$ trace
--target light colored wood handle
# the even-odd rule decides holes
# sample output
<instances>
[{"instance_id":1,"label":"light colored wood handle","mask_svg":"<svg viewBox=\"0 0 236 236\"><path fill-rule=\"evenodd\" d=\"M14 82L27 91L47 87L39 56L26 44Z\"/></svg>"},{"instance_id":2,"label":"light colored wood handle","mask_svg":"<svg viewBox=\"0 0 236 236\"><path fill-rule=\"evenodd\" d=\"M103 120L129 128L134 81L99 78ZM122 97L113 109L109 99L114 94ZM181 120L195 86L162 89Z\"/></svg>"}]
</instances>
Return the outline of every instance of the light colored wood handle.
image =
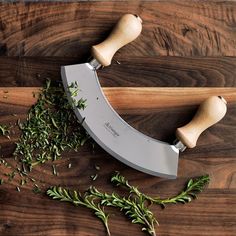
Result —
<instances>
[{"instance_id":1,"label":"light colored wood handle","mask_svg":"<svg viewBox=\"0 0 236 236\"><path fill-rule=\"evenodd\" d=\"M126 14L121 17L113 30L106 40L99 44L92 47L92 55L101 65L105 66L109 66L114 55L118 49L129 43L138 37L141 32L142 28L142 21L138 16L130 14Z\"/></svg>"},{"instance_id":2,"label":"light colored wood handle","mask_svg":"<svg viewBox=\"0 0 236 236\"><path fill-rule=\"evenodd\" d=\"M186 125L177 129L176 133L176 137L185 145L189 148L191 148L195 147L198 139L201 133L209 127L213 125L222 119L226 113L227 109L226 105L227 103L223 97L219 96L212 96L205 100L200 106L197 112L191 121Z\"/></svg>"}]
</instances>

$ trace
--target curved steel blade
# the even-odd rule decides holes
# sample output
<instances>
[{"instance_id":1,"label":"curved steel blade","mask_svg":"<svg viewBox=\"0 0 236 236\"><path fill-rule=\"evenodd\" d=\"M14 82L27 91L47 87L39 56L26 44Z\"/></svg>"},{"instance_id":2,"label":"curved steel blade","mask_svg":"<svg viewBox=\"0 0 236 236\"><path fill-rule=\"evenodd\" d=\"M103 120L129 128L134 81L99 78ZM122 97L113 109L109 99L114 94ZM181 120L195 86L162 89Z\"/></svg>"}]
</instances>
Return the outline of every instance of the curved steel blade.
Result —
<instances>
[{"instance_id":1,"label":"curved steel blade","mask_svg":"<svg viewBox=\"0 0 236 236\"><path fill-rule=\"evenodd\" d=\"M147 136L133 128L122 119L111 106L107 100L102 90L95 70L87 63L82 64L61 67L61 73L64 87L70 103L74 99L78 100L81 98L88 100L86 102L87 107L83 110L79 109L74 106L75 113L78 118L91 137L104 149L113 156L122 162L134 168L146 173L157 176L171 178L176 178L177 174L178 161L179 151L172 145L159 141ZM68 88L73 82L77 82L80 90L77 96L72 98Z\"/></svg>"}]
</instances>

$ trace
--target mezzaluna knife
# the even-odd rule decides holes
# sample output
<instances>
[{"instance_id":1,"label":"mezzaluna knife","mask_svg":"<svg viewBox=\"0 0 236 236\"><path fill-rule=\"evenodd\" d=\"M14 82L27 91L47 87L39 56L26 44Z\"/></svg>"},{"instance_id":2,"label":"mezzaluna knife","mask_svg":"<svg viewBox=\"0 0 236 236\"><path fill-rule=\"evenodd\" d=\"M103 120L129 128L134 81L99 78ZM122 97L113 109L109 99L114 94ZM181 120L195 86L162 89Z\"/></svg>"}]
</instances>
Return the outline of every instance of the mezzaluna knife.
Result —
<instances>
[{"instance_id":1,"label":"mezzaluna knife","mask_svg":"<svg viewBox=\"0 0 236 236\"><path fill-rule=\"evenodd\" d=\"M107 66L111 64L112 57L118 49L134 40L141 32L142 28L141 19L135 15L127 14L122 16L107 39L101 43L92 47L92 53L93 59L87 63L65 66L61 66L61 72L63 84L70 103L72 104L75 114L89 134L99 145L114 157L126 164L140 171L156 176L171 178L177 178L179 152L184 150L186 147L191 148L195 147L198 137L203 131L223 118L226 112L226 101L221 97L214 96L209 98L202 103L198 111L190 123L183 127L177 129L176 134L177 139L172 145L152 138L143 134L132 127L123 120L110 105L103 92L96 72L102 66ZM79 109L75 102L81 101L81 99L86 99L86 109ZM80 92L76 95L71 92L72 88L76 89L79 87Z\"/></svg>"}]
</instances>

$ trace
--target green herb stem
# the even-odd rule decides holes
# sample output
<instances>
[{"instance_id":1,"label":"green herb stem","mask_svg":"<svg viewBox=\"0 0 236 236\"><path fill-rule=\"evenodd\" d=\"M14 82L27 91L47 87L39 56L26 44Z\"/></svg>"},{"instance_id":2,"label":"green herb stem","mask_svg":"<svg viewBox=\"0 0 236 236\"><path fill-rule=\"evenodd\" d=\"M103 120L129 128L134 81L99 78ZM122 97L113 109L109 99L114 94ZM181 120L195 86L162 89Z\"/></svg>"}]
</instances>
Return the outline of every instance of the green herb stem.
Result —
<instances>
[{"instance_id":1,"label":"green herb stem","mask_svg":"<svg viewBox=\"0 0 236 236\"><path fill-rule=\"evenodd\" d=\"M209 183L209 176L207 175L192 179L189 180L185 189L181 193L176 196L164 199L158 198L153 198L139 191L139 189L129 184L128 180L118 172L117 172L111 177L111 182L118 186L126 187L129 191L129 195L126 197L122 197L116 193L109 194L105 192L101 192L92 185L87 192L83 196L77 191L70 192L67 190L60 187L53 187L48 190L47 194L54 199L62 201L67 201L72 203L76 205L81 205L93 210L95 215L101 220L106 228L109 236L110 234L108 223L108 216L100 206L110 206L115 207L119 209L130 219L132 223L142 225L142 230L147 232L149 235L156 236L155 227L158 223L153 213L149 208L150 203L158 204L164 207L167 203L185 203L189 202L196 197L196 194L200 192L204 189L205 185Z\"/></svg>"},{"instance_id":2,"label":"green herb stem","mask_svg":"<svg viewBox=\"0 0 236 236\"><path fill-rule=\"evenodd\" d=\"M117 186L122 186L128 189L130 194L134 194L138 196L138 197L142 197L143 199L147 200L151 203L157 204L163 206L161 207L165 207L165 204L181 202L182 203L186 203L190 202L193 198L195 198L197 193L201 192L204 188L209 182L209 175L204 175L200 177L192 179L189 180L185 189L179 194L175 196L166 199L162 199L158 197L153 198L153 197L147 195L141 192L140 192L138 188L131 185L129 183L125 178L125 177L121 175L119 174L121 173L117 172L112 176L111 181L113 183Z\"/></svg>"},{"instance_id":3,"label":"green herb stem","mask_svg":"<svg viewBox=\"0 0 236 236\"><path fill-rule=\"evenodd\" d=\"M94 213L103 223L109 236L111 235L110 232L108 225L108 219L109 215L104 212L104 209L101 208L100 203L95 203L94 201L94 197L91 196L93 195L86 195L86 194L82 197L81 193L77 191L70 192L67 190L61 187L53 187L47 190L47 192L48 196L52 197L52 198L57 200L64 201L72 203L77 206L81 205L82 206L86 207L94 211Z\"/></svg>"},{"instance_id":4,"label":"green herb stem","mask_svg":"<svg viewBox=\"0 0 236 236\"><path fill-rule=\"evenodd\" d=\"M155 230L155 224L159 224L158 223L153 214L144 203L141 199L138 199L142 201L138 201L137 199L133 199L129 196L128 198L124 197L120 197L118 194L114 193L110 194L104 193L99 192L95 187L90 187L89 192L89 194L98 198L101 199L101 204L107 206L111 206L115 207L120 208L121 211L131 219L132 223L139 224L143 225L142 230L147 232L151 235L155 236L156 235Z\"/></svg>"},{"instance_id":5,"label":"green herb stem","mask_svg":"<svg viewBox=\"0 0 236 236\"><path fill-rule=\"evenodd\" d=\"M153 202L164 206L165 204L172 203L178 203L176 202L185 203L189 202L193 199L191 198L196 198L196 194L203 191L204 188L206 184L208 184L210 180L209 175L205 175L194 179L190 179L188 182L186 187L185 190L176 196L166 199L153 199Z\"/></svg>"}]
</instances>

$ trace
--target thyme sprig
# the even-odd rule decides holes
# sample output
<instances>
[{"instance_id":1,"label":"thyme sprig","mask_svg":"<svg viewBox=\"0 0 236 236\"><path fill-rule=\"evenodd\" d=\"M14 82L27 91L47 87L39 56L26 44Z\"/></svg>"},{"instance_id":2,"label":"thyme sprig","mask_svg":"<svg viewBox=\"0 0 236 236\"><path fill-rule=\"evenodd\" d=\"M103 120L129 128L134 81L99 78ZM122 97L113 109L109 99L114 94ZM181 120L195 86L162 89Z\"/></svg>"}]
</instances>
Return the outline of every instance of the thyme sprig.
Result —
<instances>
[{"instance_id":1,"label":"thyme sprig","mask_svg":"<svg viewBox=\"0 0 236 236\"><path fill-rule=\"evenodd\" d=\"M178 202L182 203L186 203L191 202L192 198L196 198L196 194L203 191L204 187L208 184L210 180L209 175L204 175L200 177L191 179L188 182L185 188L182 192L175 196L165 199L161 199L160 197L156 197L154 198L143 193L139 191L139 189L129 184L128 180L118 172L117 172L111 177L111 182L117 186L122 186L128 189L130 194L135 194L139 197L141 197L151 203L157 204L163 206L161 207L165 207L165 204L174 203L178 203Z\"/></svg>"},{"instance_id":2,"label":"thyme sprig","mask_svg":"<svg viewBox=\"0 0 236 236\"><path fill-rule=\"evenodd\" d=\"M149 209L146 205L144 199L143 200L141 195L139 199L135 198L130 197L132 196L126 197L122 197L120 196L116 193L109 194L100 192L93 186L88 189L90 195L99 198L101 201L101 205L108 206L112 206L118 208L122 211L123 211L126 216L128 216L132 223L136 224L140 224L144 227L142 227L142 231L145 231L154 236L156 235L155 230L155 224L159 224L158 223L154 215Z\"/></svg>"},{"instance_id":3,"label":"thyme sprig","mask_svg":"<svg viewBox=\"0 0 236 236\"><path fill-rule=\"evenodd\" d=\"M47 195L57 200L69 202L77 206L81 205L82 206L86 207L92 210L97 217L101 220L105 227L108 235L111 235L110 232L108 225L108 219L109 215L105 213L104 209L101 206L99 202L97 203L95 202L95 198L90 194L85 193L83 197L79 191L75 191L71 192L68 190L61 187L58 187L54 186L47 190Z\"/></svg>"},{"instance_id":4,"label":"thyme sprig","mask_svg":"<svg viewBox=\"0 0 236 236\"><path fill-rule=\"evenodd\" d=\"M128 196L121 196L114 192L110 194L108 193L99 191L96 187L92 186L87 191L83 197L78 191L71 192L67 190L60 187L53 187L47 191L47 194L54 199L71 202L76 205L82 205L94 210L96 215L102 220L108 232L110 232L108 226L108 216L100 206L110 206L115 207L119 209L130 219L132 223L142 225L142 230L147 232L149 235L156 236L155 227L158 223L153 213L149 208L150 203L157 204L163 206L168 203L185 203L190 202L194 197L195 199L197 193L201 192L209 181L209 176L205 175L194 179L189 180L185 189L181 193L176 196L164 199L159 198L153 198L141 192L138 188L133 186L129 184L128 180L117 171L111 178L111 182L118 186L126 187L129 191ZM84 203L84 202L88 200L94 204L96 201L96 208L92 208Z\"/></svg>"},{"instance_id":5,"label":"thyme sprig","mask_svg":"<svg viewBox=\"0 0 236 236\"><path fill-rule=\"evenodd\" d=\"M164 208L165 204L172 203L179 203L177 202L183 203L187 203L192 201L192 199L197 198L197 194L203 191L204 187L208 184L210 180L209 175L203 175L203 176L196 178L190 179L187 184L184 190L179 194L173 197L165 199L160 199L156 198L155 197L153 202L162 205Z\"/></svg>"}]
</instances>

